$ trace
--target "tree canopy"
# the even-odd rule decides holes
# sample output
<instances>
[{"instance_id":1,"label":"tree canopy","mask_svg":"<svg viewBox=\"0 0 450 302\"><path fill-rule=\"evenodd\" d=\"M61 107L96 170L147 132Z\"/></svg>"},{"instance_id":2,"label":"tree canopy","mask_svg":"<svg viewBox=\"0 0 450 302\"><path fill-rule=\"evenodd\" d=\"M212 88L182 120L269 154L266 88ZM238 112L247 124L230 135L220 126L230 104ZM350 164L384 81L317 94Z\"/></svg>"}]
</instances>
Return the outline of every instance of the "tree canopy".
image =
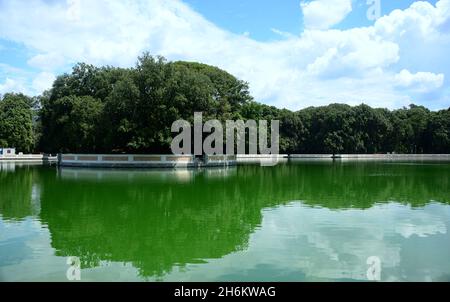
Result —
<instances>
[{"instance_id":1,"label":"tree canopy","mask_svg":"<svg viewBox=\"0 0 450 302\"><path fill-rule=\"evenodd\" d=\"M33 118L34 114L33 107L33 99L30 98L22 94L17 94L9 93L0 98L0 147L14 147L21 151L28 152L34 150L35 136L33 126Z\"/></svg>"},{"instance_id":2,"label":"tree canopy","mask_svg":"<svg viewBox=\"0 0 450 302\"><path fill-rule=\"evenodd\" d=\"M215 118L222 120L237 117L242 105L251 100L247 84L219 68L197 63L183 62L168 62L162 57L155 57L145 54L139 58L135 68L125 69L109 67L100 68L85 64L76 64L71 74L65 74L57 78L52 89L41 98L42 106L41 114L42 132L41 148L47 151L100 152L134 152L139 153L168 152L172 137L170 126L174 121L181 118L192 120L194 111L202 111L206 119Z\"/></svg>"},{"instance_id":3,"label":"tree canopy","mask_svg":"<svg viewBox=\"0 0 450 302\"><path fill-rule=\"evenodd\" d=\"M285 153L450 153L450 110L431 111L424 107L415 105L395 110L372 108L364 104L353 106L342 104L332 104L320 107L309 107L295 112L255 102L250 94L248 84L225 71L213 66L191 62L169 62L162 57L154 57L145 52L138 60L134 68L98 67L83 63L75 65L71 73L61 75L55 80L51 89L38 97L39 109L36 116L35 100L20 94L6 94L0 101L0 146L16 146L20 151L28 151L98 153L170 153L170 143L173 136L170 129L174 120L183 119L193 122L194 112L203 112L203 120L216 119L220 121L241 119L268 120L280 119L280 152Z\"/></svg>"}]
</instances>

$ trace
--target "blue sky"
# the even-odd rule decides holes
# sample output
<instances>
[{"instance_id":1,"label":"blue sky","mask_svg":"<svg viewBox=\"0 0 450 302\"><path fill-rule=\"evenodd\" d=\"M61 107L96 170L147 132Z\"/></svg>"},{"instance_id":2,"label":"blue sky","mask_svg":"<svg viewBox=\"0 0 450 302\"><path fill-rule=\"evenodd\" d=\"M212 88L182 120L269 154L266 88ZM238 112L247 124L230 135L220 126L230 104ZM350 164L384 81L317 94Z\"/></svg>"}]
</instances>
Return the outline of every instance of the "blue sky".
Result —
<instances>
[{"instance_id":1,"label":"blue sky","mask_svg":"<svg viewBox=\"0 0 450 302\"><path fill-rule=\"evenodd\" d=\"M120 0L115 1L97 0L42 0L28 1L0 0L0 94L12 91L36 95L49 88L57 75L69 71L76 62L86 62L96 65L133 66L138 55L145 51L174 60L198 61L221 67L249 83L252 94L257 101L294 110L310 106L316 106L339 102L353 105L363 103L378 107L397 108L415 103L434 109L448 108L450 104L450 64L447 53L450 48L450 0L421 1L405 0L369 0L380 4L380 14L377 19L367 17L367 12L373 6L364 0L242 0Z\"/></svg>"},{"instance_id":2,"label":"blue sky","mask_svg":"<svg viewBox=\"0 0 450 302\"><path fill-rule=\"evenodd\" d=\"M276 40L281 37L270 29L275 29L297 35L303 31L302 13L299 0L284 0L280 1L272 0L187 0L185 2L202 15L219 26L237 34L249 33L250 37L261 41ZM353 11L339 24L334 28L345 29L356 27L370 25L374 22L366 18L367 5L365 0L353 1ZM415 0L382 0L381 4L381 15L389 14L393 9L404 9L410 6ZM436 1L427 1L434 5Z\"/></svg>"}]
</instances>

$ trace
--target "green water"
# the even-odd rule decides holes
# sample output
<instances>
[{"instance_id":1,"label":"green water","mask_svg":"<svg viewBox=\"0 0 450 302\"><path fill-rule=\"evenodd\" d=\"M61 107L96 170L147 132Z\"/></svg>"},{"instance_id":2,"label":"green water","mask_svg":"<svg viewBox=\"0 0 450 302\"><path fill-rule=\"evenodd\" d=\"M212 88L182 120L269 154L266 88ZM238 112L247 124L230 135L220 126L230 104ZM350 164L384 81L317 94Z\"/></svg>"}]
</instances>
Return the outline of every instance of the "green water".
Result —
<instances>
[{"instance_id":1,"label":"green water","mask_svg":"<svg viewBox=\"0 0 450 302\"><path fill-rule=\"evenodd\" d=\"M78 256L81 261L81 281L95 281L324 281L367 280L367 257L376 256L381 260L381 279L385 281L450 281L450 163L434 162L401 163L387 162L297 162L270 167L246 166L224 169L161 171L95 170L19 165L0 163L0 281L67 281L67 256Z\"/></svg>"}]
</instances>

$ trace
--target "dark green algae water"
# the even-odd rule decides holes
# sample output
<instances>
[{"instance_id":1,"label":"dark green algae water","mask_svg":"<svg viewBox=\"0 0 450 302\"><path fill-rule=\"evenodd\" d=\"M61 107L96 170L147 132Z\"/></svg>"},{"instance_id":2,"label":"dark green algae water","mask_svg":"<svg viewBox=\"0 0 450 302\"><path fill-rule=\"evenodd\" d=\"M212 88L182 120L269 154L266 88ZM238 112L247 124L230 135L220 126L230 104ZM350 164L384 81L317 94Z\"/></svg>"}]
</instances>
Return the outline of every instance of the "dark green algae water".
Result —
<instances>
[{"instance_id":1,"label":"dark green algae water","mask_svg":"<svg viewBox=\"0 0 450 302\"><path fill-rule=\"evenodd\" d=\"M74 256L81 258L81 281L350 281L366 281L367 257L376 256L381 260L381 281L450 281L450 162L338 162L291 162L271 167L248 165L225 169L183 170L109 170L62 168L0 163L0 281L67 281L67 257Z\"/></svg>"}]
</instances>

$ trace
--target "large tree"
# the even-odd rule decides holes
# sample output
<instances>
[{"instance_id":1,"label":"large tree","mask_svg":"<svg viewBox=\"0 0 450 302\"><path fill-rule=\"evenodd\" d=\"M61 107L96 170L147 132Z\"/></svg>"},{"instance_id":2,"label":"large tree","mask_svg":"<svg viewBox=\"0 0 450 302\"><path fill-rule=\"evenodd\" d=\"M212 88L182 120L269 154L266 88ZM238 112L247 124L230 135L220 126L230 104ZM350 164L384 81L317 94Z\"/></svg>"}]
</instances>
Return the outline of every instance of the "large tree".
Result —
<instances>
[{"instance_id":1,"label":"large tree","mask_svg":"<svg viewBox=\"0 0 450 302\"><path fill-rule=\"evenodd\" d=\"M171 124L178 119L192 120L195 111L203 112L205 119L216 118L223 121L227 119L238 118L241 107L251 100L247 84L219 68L198 63L182 62L167 62L163 57L154 57L144 53L138 60L135 68L125 69L106 67L100 68L81 63L75 66L71 74L65 74L57 78L51 90L41 97L42 108L41 113L42 135L41 148L48 151L107 152L134 152L138 153L159 152L169 152L170 143L173 135L170 130Z\"/></svg>"},{"instance_id":2,"label":"large tree","mask_svg":"<svg viewBox=\"0 0 450 302\"><path fill-rule=\"evenodd\" d=\"M10 93L4 95L0 100L0 147L14 147L18 149L18 151L25 152L29 152L33 150L35 141L34 139L33 120L33 99L30 98L22 94L16 94Z\"/></svg>"},{"instance_id":3,"label":"large tree","mask_svg":"<svg viewBox=\"0 0 450 302\"><path fill-rule=\"evenodd\" d=\"M162 57L154 57L145 52L138 60L134 68L97 67L82 63L75 65L71 73L59 76L55 81L52 88L40 97L41 108L37 128L41 130L40 151L88 152L167 153L173 136L170 129L174 120L183 119L193 122L194 112L202 112L204 120L217 119L223 123L227 120L280 120L280 152L285 153L450 153L450 110L433 112L421 106L412 106L392 111L386 109L372 108L364 104L353 106L342 104L306 108L295 112L266 105L253 101L247 83L216 67L192 62L169 62ZM6 134L11 131L0 129L4 145L13 143L6 140ZM32 134L30 139L16 140L32 146Z\"/></svg>"}]
</instances>

